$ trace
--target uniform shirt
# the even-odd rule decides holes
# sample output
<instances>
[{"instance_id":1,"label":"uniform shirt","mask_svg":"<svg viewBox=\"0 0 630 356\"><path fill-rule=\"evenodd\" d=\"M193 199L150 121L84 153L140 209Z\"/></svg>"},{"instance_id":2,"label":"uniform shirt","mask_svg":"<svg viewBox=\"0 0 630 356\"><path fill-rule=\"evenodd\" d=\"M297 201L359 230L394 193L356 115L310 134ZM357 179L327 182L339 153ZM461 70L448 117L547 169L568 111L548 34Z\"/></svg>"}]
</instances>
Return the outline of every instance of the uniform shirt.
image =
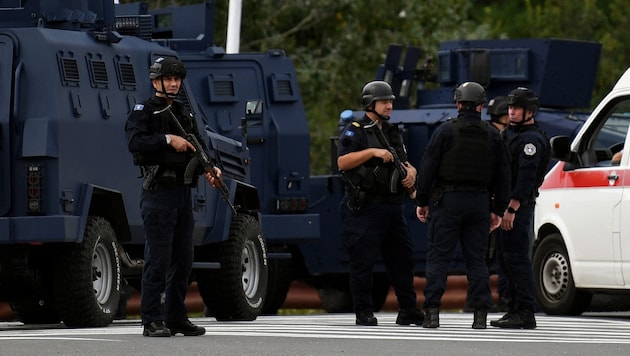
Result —
<instances>
[{"instance_id":1,"label":"uniform shirt","mask_svg":"<svg viewBox=\"0 0 630 356\"><path fill-rule=\"evenodd\" d=\"M416 204L419 206L428 206L430 201L431 191L438 180L438 172L443 155L453 146L453 131L451 122L445 122L436 129L426 146L418 176L418 183ZM496 157L493 178L488 187L488 191L491 196L494 195L493 213L499 216L503 216L503 213L509 201L508 194L510 186L510 164L509 155L507 150L505 144L496 130L491 130L493 148ZM465 122L480 121L480 112L463 111L458 114L458 120Z\"/></svg>"},{"instance_id":2,"label":"uniform shirt","mask_svg":"<svg viewBox=\"0 0 630 356\"><path fill-rule=\"evenodd\" d=\"M512 161L512 183L511 187L510 198L517 200L523 205L528 203L537 196L538 183L537 178L537 174L540 165L547 165L548 161L548 154L549 146L547 138L533 125L524 125L514 126L510 125L504 130L503 137L508 146Z\"/></svg>"}]
</instances>

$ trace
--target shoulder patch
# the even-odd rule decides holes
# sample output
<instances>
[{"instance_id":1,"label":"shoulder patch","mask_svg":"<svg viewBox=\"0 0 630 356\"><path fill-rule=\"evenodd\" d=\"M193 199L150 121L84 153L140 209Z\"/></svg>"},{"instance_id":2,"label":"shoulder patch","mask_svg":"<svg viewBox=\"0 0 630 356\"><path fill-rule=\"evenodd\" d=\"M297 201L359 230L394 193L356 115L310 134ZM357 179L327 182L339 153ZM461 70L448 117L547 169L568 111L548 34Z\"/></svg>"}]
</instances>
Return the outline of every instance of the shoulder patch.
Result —
<instances>
[{"instance_id":1,"label":"shoulder patch","mask_svg":"<svg viewBox=\"0 0 630 356\"><path fill-rule=\"evenodd\" d=\"M354 121L353 120L352 125L356 127L360 127L360 124L358 122Z\"/></svg>"},{"instance_id":2,"label":"shoulder patch","mask_svg":"<svg viewBox=\"0 0 630 356\"><path fill-rule=\"evenodd\" d=\"M524 151L525 155L531 156L535 155L537 150L535 145L532 143L527 143L524 147Z\"/></svg>"},{"instance_id":3,"label":"shoulder patch","mask_svg":"<svg viewBox=\"0 0 630 356\"><path fill-rule=\"evenodd\" d=\"M143 104L137 104L135 105L133 110L136 111L143 110L144 106Z\"/></svg>"},{"instance_id":4,"label":"shoulder patch","mask_svg":"<svg viewBox=\"0 0 630 356\"><path fill-rule=\"evenodd\" d=\"M347 137L353 137L355 135L354 131L348 130L346 130L344 135Z\"/></svg>"}]
</instances>

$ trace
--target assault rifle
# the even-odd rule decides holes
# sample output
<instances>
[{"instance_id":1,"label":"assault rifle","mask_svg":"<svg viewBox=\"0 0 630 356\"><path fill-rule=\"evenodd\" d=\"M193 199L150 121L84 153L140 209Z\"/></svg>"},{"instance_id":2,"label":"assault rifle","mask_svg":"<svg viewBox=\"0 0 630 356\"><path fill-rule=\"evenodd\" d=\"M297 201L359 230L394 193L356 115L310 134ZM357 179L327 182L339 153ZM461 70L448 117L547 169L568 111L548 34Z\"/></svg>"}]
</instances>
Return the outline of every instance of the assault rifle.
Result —
<instances>
[{"instance_id":1,"label":"assault rifle","mask_svg":"<svg viewBox=\"0 0 630 356\"><path fill-rule=\"evenodd\" d=\"M160 114L164 112L168 112L181 136L191 143L195 149L194 155L196 159L192 159L188 164L185 171L184 180L185 184L190 184L192 182L192 178L199 164L203 166L204 171L211 174L215 181L216 186L223 198L232 210L234 214L237 214L237 208L231 203L228 189L221 178L216 175L214 163L206 153L203 147L199 142L194 134L186 132L177 118L173 113L171 109L171 105L167 105L164 109L158 110L153 113L155 115Z\"/></svg>"},{"instance_id":2,"label":"assault rifle","mask_svg":"<svg viewBox=\"0 0 630 356\"><path fill-rule=\"evenodd\" d=\"M407 175L407 172L395 149L392 147L383 133L381 128L377 125L378 121L374 121L373 123L365 126L364 128L369 129L375 126L377 127L372 129L375 130L378 139L381 144L386 147L388 151L392 154L394 163L396 169L392 175L390 182L390 192L397 193L398 184L401 180L405 179ZM415 185L406 189L406 190L411 199L415 199L416 195L416 190Z\"/></svg>"}]
</instances>

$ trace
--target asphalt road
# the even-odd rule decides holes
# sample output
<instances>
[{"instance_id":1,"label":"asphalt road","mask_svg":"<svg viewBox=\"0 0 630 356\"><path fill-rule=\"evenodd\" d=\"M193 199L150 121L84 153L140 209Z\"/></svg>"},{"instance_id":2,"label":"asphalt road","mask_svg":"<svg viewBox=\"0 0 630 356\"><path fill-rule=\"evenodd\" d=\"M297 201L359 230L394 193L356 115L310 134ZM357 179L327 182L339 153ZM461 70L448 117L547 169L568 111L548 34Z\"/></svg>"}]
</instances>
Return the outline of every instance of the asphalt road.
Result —
<instances>
[{"instance_id":1,"label":"asphalt road","mask_svg":"<svg viewBox=\"0 0 630 356\"><path fill-rule=\"evenodd\" d=\"M554 317L541 314L537 316L538 328L534 330L504 330L490 327L485 330L471 330L472 315L464 313L445 313L441 315L441 327L437 329L398 326L394 323L396 314L391 312L377 313L379 327L354 326L354 316L350 314L335 314L280 316L263 316L252 322L218 322L211 318L196 318L192 321L207 328L206 335L198 337L147 338L142 336L142 329L138 320L117 321L108 327L102 328L68 329L61 325L24 325L18 322L0 322L0 355L265 355L389 355L408 354L453 355L595 355L630 354L630 317L628 313L596 313L575 317ZM491 314L488 319L499 318L501 314Z\"/></svg>"}]
</instances>

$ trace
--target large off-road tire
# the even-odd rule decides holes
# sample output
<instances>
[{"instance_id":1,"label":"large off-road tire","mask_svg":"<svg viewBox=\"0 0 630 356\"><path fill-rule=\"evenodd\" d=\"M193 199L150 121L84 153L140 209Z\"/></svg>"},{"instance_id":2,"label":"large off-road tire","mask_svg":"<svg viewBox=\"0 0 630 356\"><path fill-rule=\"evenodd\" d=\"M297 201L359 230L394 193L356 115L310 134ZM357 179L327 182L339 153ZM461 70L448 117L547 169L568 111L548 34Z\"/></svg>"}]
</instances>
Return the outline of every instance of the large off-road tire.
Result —
<instances>
[{"instance_id":1,"label":"large off-road tire","mask_svg":"<svg viewBox=\"0 0 630 356\"><path fill-rule=\"evenodd\" d=\"M99 327L111 324L119 304L121 284L121 269L115 233L108 221L100 217L88 217L83 243L68 245L58 262L55 273L55 304L65 325L71 327Z\"/></svg>"},{"instance_id":2,"label":"large off-road tire","mask_svg":"<svg viewBox=\"0 0 630 356\"><path fill-rule=\"evenodd\" d=\"M264 315L275 315L285 302L290 285L294 278L292 269L293 265L293 261L290 259L270 259L268 269L268 281L267 288L261 313ZM286 251L279 249L269 249L273 252L286 252Z\"/></svg>"},{"instance_id":3,"label":"large off-road tire","mask_svg":"<svg viewBox=\"0 0 630 356\"><path fill-rule=\"evenodd\" d=\"M319 282L319 286L317 289L321 304L328 313L346 313L353 312L353 300L349 285L348 274L341 275L332 275L323 277ZM375 273L373 277L372 299L375 312L379 311L383 306L389 291L390 285L386 273Z\"/></svg>"},{"instance_id":4,"label":"large off-road tire","mask_svg":"<svg viewBox=\"0 0 630 356\"><path fill-rule=\"evenodd\" d=\"M579 315L586 311L591 302L592 293L576 289L572 275L571 266L568 254L560 234L552 234L544 239L536 249L533 260L534 278L537 299L540 306L547 314L554 315Z\"/></svg>"},{"instance_id":5,"label":"large off-road tire","mask_svg":"<svg viewBox=\"0 0 630 356\"><path fill-rule=\"evenodd\" d=\"M205 251L199 255L212 261L218 261L221 265L220 270L202 270L197 272L197 281L199 292L206 306L208 315L212 315L219 321L248 321L255 320L261 313L267 286L268 274L268 267L265 244L259 223L254 217L247 215L235 215L232 220L229 239L215 246L211 246Z\"/></svg>"}]
</instances>

